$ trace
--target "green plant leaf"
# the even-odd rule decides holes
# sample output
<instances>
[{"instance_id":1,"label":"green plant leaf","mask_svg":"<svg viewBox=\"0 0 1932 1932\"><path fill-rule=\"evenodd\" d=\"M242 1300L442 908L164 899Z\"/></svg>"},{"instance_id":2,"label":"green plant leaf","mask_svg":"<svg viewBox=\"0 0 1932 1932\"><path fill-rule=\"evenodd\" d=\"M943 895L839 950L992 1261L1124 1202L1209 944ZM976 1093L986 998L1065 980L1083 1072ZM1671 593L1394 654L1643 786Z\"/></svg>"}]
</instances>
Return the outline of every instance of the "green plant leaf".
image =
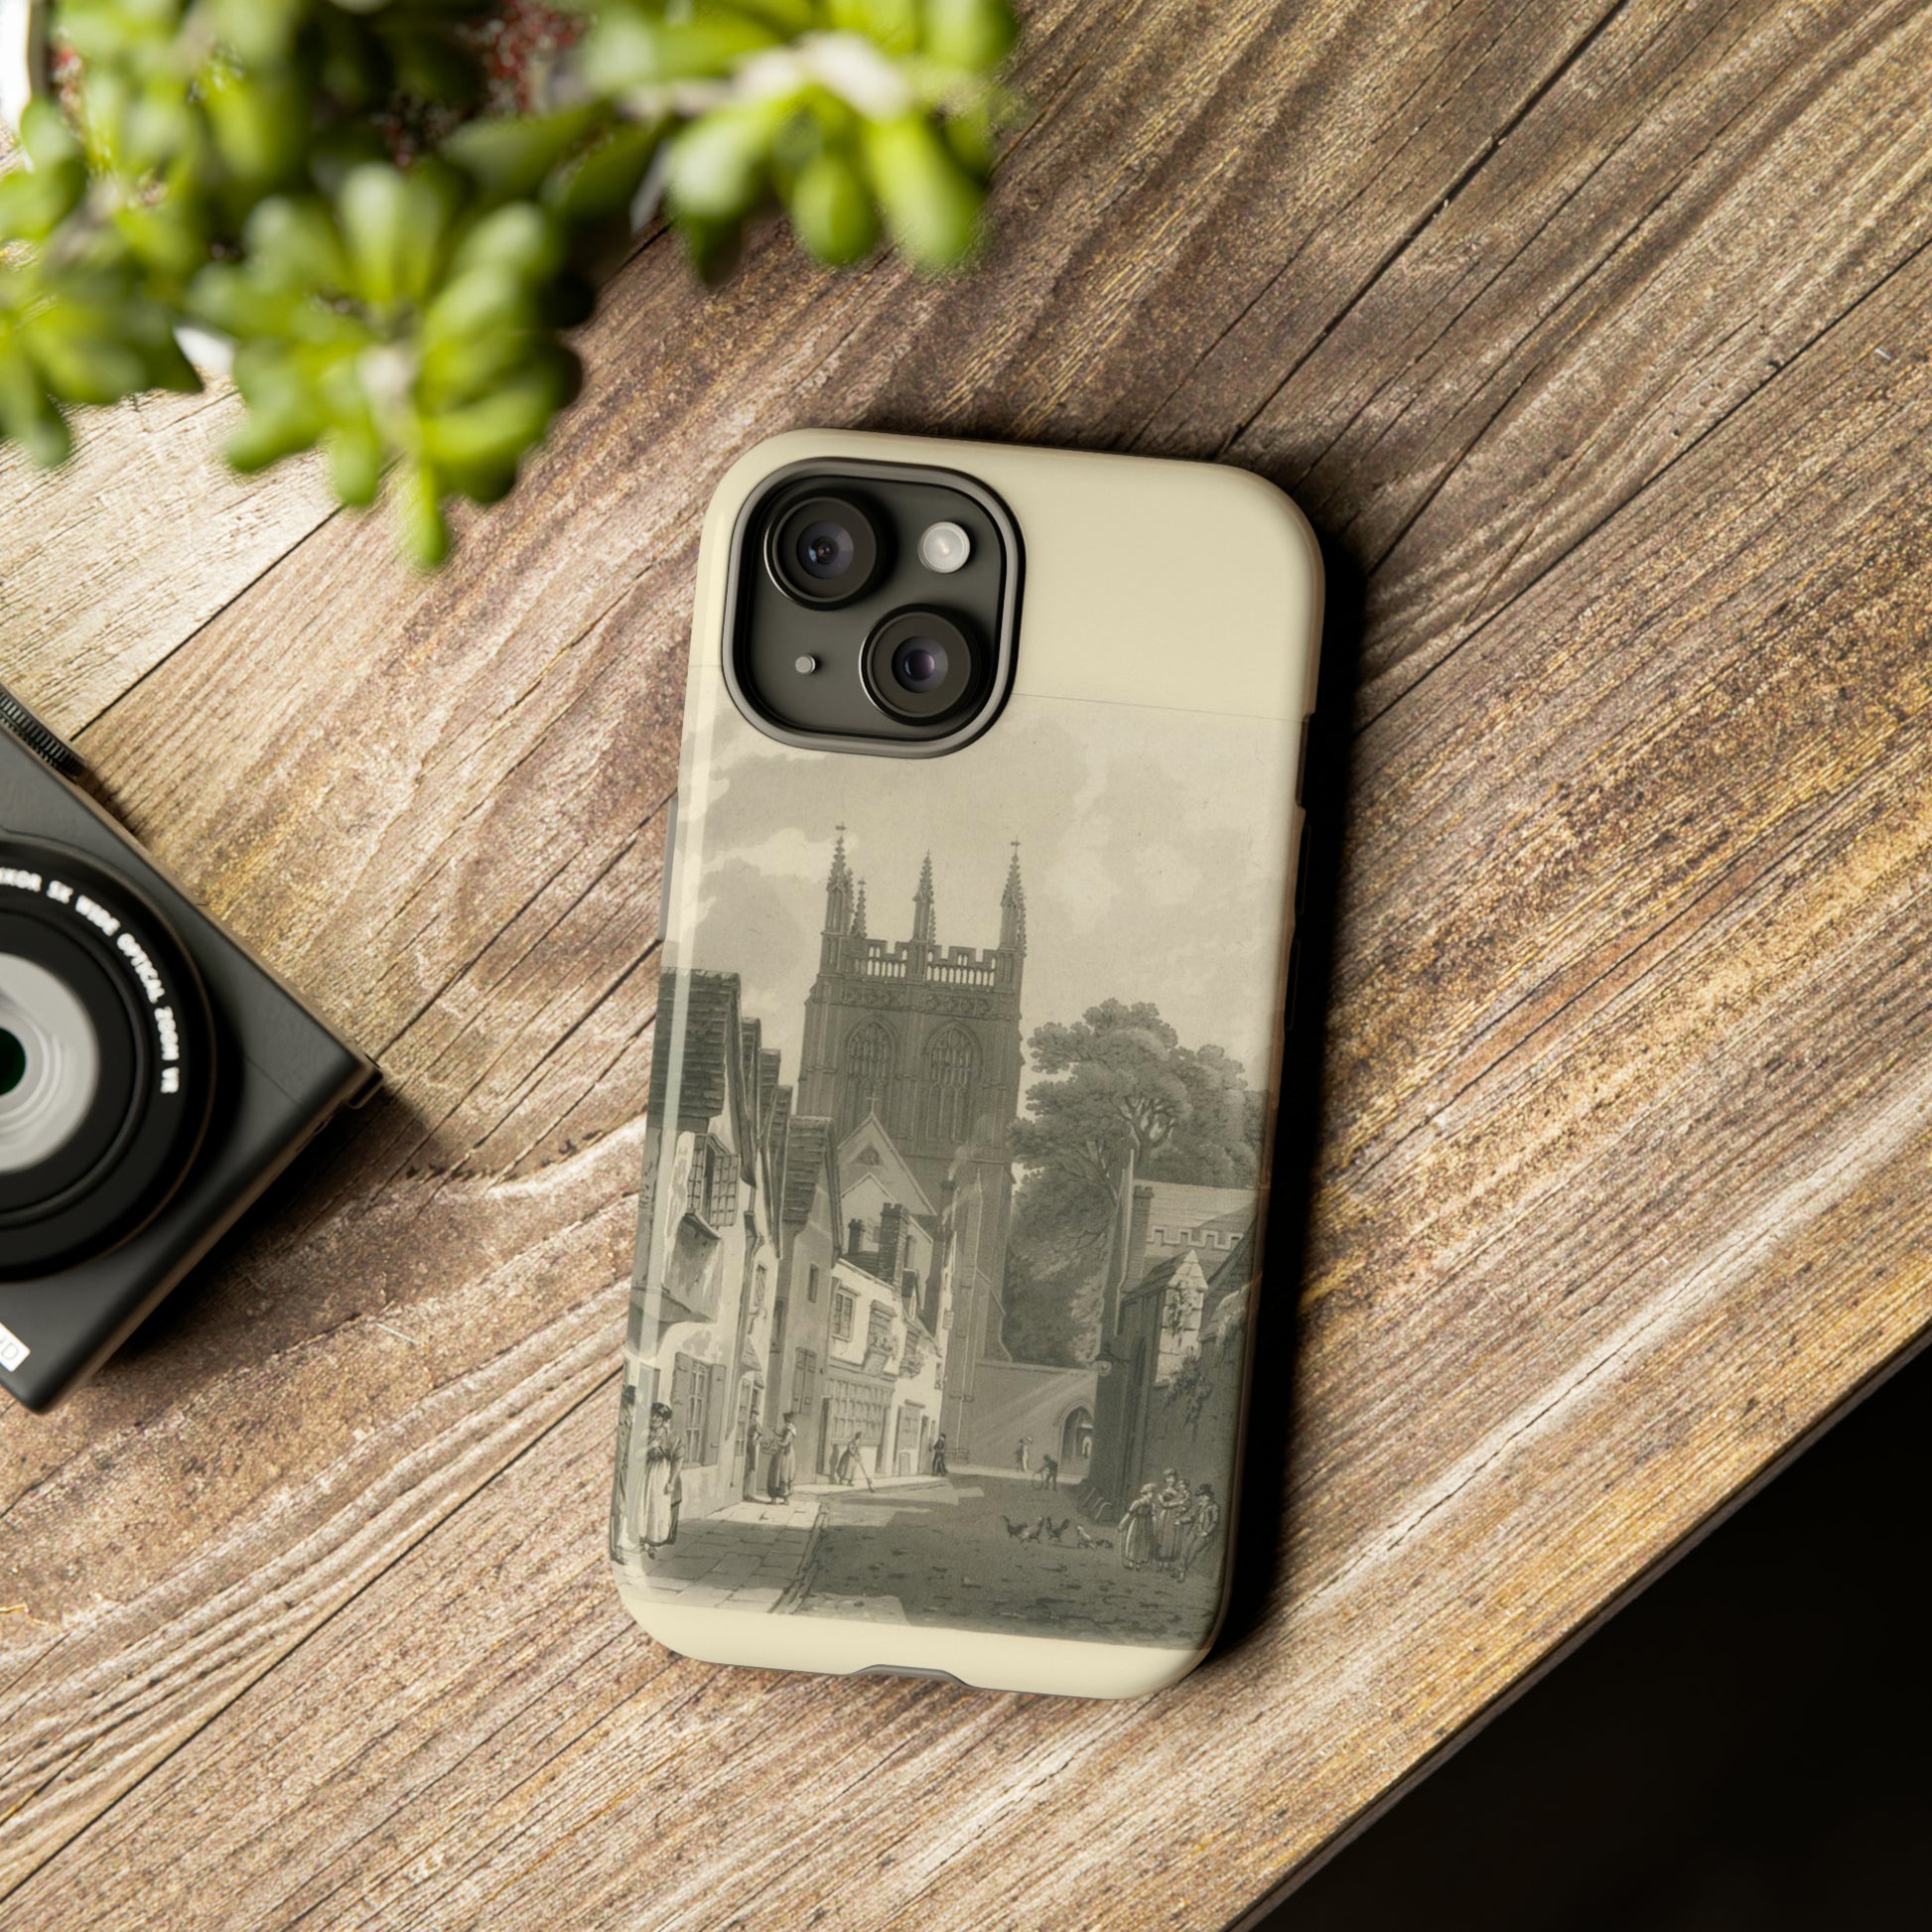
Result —
<instances>
[{"instance_id":1,"label":"green plant leaf","mask_svg":"<svg viewBox=\"0 0 1932 1932\"><path fill-rule=\"evenodd\" d=\"M787 199L787 211L801 243L820 261L841 267L865 258L878 245L879 227L871 193L861 170L850 155L829 149L807 164L796 177Z\"/></svg>"},{"instance_id":2,"label":"green plant leaf","mask_svg":"<svg viewBox=\"0 0 1932 1932\"><path fill-rule=\"evenodd\" d=\"M930 273L959 267L977 247L984 191L968 176L937 131L923 116L908 115L889 123L867 125L863 137L867 168L893 239L914 266Z\"/></svg>"}]
</instances>

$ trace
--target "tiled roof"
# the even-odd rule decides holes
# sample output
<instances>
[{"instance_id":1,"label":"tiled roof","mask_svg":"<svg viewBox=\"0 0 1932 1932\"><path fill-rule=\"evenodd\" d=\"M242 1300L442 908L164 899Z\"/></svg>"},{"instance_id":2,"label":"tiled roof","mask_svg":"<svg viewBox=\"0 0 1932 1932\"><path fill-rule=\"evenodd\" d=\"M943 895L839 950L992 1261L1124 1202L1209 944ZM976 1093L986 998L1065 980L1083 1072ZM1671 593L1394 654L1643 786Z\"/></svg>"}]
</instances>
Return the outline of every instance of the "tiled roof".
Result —
<instances>
[{"instance_id":1,"label":"tiled roof","mask_svg":"<svg viewBox=\"0 0 1932 1932\"><path fill-rule=\"evenodd\" d=\"M1252 1221L1235 1245L1222 1257L1209 1276L1210 1296L1218 1297L1243 1287L1256 1272L1256 1228Z\"/></svg>"},{"instance_id":2,"label":"tiled roof","mask_svg":"<svg viewBox=\"0 0 1932 1932\"><path fill-rule=\"evenodd\" d=\"M788 1085L773 1085L768 1122L762 1137L762 1144L766 1151L773 1199L781 1206L785 1183L783 1171L787 1152L788 1127L794 1092Z\"/></svg>"},{"instance_id":3,"label":"tiled roof","mask_svg":"<svg viewBox=\"0 0 1932 1932\"><path fill-rule=\"evenodd\" d=\"M1155 1264L1128 1291L1130 1297L1153 1293L1170 1285L1174 1277L1192 1257L1189 1250L1166 1257Z\"/></svg>"},{"instance_id":4,"label":"tiled roof","mask_svg":"<svg viewBox=\"0 0 1932 1932\"><path fill-rule=\"evenodd\" d=\"M759 1054L759 1090L760 1105L760 1133L771 1133L780 1086L781 1054L778 1048L762 1048ZM787 1103L790 1096L786 1090Z\"/></svg>"},{"instance_id":5,"label":"tiled roof","mask_svg":"<svg viewBox=\"0 0 1932 1932\"><path fill-rule=\"evenodd\" d=\"M783 1222L789 1225L801 1224L809 1217L820 1170L832 1149L836 1123L829 1119L802 1115L791 1118L785 1144L784 1169L781 1192ZM835 1201L833 1217L836 1226L839 1212Z\"/></svg>"},{"instance_id":6,"label":"tiled roof","mask_svg":"<svg viewBox=\"0 0 1932 1932\"><path fill-rule=\"evenodd\" d=\"M683 975L686 1004L678 1113L686 1121L717 1118L727 1107L731 1091L728 1068L738 1051L740 983L737 974L693 970ZM666 1105L674 1054L671 1049L678 1006L679 974L665 974L660 981L656 1038L651 1075L650 1108L653 1117Z\"/></svg>"}]
</instances>

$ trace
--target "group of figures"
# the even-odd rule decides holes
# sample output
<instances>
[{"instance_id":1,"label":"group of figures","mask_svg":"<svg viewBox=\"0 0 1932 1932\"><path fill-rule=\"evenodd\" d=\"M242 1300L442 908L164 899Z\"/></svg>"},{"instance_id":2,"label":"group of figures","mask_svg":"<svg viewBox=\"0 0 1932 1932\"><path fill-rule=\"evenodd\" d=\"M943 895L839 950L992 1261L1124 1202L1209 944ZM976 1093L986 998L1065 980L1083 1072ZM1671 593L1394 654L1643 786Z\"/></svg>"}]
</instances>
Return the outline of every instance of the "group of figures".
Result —
<instances>
[{"instance_id":1,"label":"group of figures","mask_svg":"<svg viewBox=\"0 0 1932 1932\"><path fill-rule=\"evenodd\" d=\"M743 1493L745 1501L755 1500L760 1466L764 1474L766 1494L772 1502L781 1503L788 1500L795 1476L797 1433L794 1412L784 1412L778 1431L768 1431L754 1423L747 1432L746 1460Z\"/></svg>"},{"instance_id":2,"label":"group of figures","mask_svg":"<svg viewBox=\"0 0 1932 1932\"><path fill-rule=\"evenodd\" d=\"M1173 1467L1164 1470L1160 1483L1145 1482L1118 1524L1122 1565L1129 1570L1157 1569L1183 1581L1220 1535L1223 1511L1211 1484L1204 1481L1190 1488Z\"/></svg>"},{"instance_id":3,"label":"group of figures","mask_svg":"<svg viewBox=\"0 0 1932 1932\"><path fill-rule=\"evenodd\" d=\"M683 1498L683 1444L674 1427L675 1413L669 1405L654 1402L650 1407L643 1466L640 1541L648 1558L676 1541ZM795 1477L797 1437L794 1413L786 1412L776 1432L753 1426L748 1435L743 1490L745 1500L755 1500L760 1472L770 1501L781 1503L788 1500ZM855 1474L840 1474L840 1480L857 1480L857 1436L838 1457L841 1472L849 1463Z\"/></svg>"}]
</instances>

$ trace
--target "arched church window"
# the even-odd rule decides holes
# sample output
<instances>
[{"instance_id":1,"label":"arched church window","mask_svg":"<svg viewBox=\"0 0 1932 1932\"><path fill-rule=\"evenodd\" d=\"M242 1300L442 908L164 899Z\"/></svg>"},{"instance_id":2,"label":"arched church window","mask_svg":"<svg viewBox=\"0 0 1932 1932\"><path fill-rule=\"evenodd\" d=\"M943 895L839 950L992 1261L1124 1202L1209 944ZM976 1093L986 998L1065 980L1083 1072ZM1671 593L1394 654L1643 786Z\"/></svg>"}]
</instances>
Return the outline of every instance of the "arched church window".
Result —
<instances>
[{"instance_id":1,"label":"arched church window","mask_svg":"<svg viewBox=\"0 0 1932 1932\"><path fill-rule=\"evenodd\" d=\"M922 1138L955 1144L968 1139L970 1130L972 1090L978 1073L978 1051L969 1035L955 1028L939 1034L927 1047L922 1088Z\"/></svg>"},{"instance_id":2,"label":"arched church window","mask_svg":"<svg viewBox=\"0 0 1932 1932\"><path fill-rule=\"evenodd\" d=\"M844 1050L844 1117L855 1124L863 1119L869 1108L876 1110L883 1122L887 1116L887 1097L893 1072L894 1040L886 1029L875 1023L862 1026L848 1036Z\"/></svg>"}]
</instances>

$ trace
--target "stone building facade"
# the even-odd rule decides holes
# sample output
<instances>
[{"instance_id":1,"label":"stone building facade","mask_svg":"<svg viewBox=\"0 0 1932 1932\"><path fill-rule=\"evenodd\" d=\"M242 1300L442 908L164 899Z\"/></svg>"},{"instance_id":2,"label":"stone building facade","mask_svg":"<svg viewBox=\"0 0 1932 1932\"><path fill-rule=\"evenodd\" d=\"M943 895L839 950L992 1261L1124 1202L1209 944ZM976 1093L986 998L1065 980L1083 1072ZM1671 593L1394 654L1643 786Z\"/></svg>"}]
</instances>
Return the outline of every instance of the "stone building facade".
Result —
<instances>
[{"instance_id":1,"label":"stone building facade","mask_svg":"<svg viewBox=\"0 0 1932 1932\"><path fill-rule=\"evenodd\" d=\"M835 1120L842 1142L874 1121L894 1147L923 1197L915 1217L932 1247L950 1255L951 1338L940 1421L956 1460L1004 1454L999 1443L976 1441L973 1388L980 1363L1004 1363L1003 1293L1014 1188L1010 1130L1019 1113L1024 1066L1021 1004L1027 945L1026 899L1017 848L1000 898L998 944L987 948L941 944L932 862L925 860L913 897L910 936L893 941L870 934L865 884L852 871L841 830L828 873L819 968L807 1000L799 1081L800 1109ZM938 1320L937 1285L927 1264L918 1316L929 1331Z\"/></svg>"}]
</instances>

